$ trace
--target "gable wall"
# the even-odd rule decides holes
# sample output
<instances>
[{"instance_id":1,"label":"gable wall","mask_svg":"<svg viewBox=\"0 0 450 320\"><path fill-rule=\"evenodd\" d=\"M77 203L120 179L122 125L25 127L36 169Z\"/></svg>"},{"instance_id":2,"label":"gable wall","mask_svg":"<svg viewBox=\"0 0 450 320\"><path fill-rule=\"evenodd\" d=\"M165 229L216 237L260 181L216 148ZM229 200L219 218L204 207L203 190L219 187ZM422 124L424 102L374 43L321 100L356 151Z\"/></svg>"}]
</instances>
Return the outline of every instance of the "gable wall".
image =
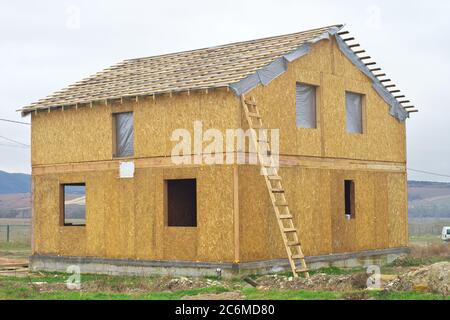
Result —
<instances>
[{"instance_id":1,"label":"gable wall","mask_svg":"<svg viewBox=\"0 0 450 320\"><path fill-rule=\"evenodd\" d=\"M405 124L400 122L389 114L389 107L379 95L373 90L371 81L350 62L340 51L334 39L330 41L322 41L314 45L309 54L289 64L288 71L270 83L267 87L259 86L246 95L255 97L264 121L269 128L280 128L280 153L287 155L302 155L352 159L405 162L406 158ZM297 128L295 119L296 103L296 82L305 83L318 86L317 113L318 129L305 129ZM364 94L366 98L364 114L364 133L360 135L346 133L345 106L345 90Z\"/></svg>"},{"instance_id":2,"label":"gable wall","mask_svg":"<svg viewBox=\"0 0 450 320\"><path fill-rule=\"evenodd\" d=\"M282 178L287 200L306 255L311 256L379 249L406 247L408 243L407 193L405 125L389 115L388 106L372 88L372 82L345 58L334 41L321 41L314 46L310 54L290 64L287 72L276 79L266 87L259 86L247 94L247 98L254 95L266 127L280 129L281 155L304 155L299 162L282 161L279 173ZM285 258L286 254L279 229L264 181L255 167L243 166L239 169L240 212L240 261L256 261ZM301 129L296 127L295 115L296 107L296 82L302 82L318 86L318 129ZM362 135L346 134L345 90L366 94L365 129ZM347 221L344 213L344 180L354 180L356 188L355 202L357 218ZM329 165L320 167L312 161L316 157L330 157ZM373 166L355 166L355 159L369 161ZM337 159L349 159L345 167L339 167ZM377 162L387 164L383 169Z\"/></svg>"}]
</instances>

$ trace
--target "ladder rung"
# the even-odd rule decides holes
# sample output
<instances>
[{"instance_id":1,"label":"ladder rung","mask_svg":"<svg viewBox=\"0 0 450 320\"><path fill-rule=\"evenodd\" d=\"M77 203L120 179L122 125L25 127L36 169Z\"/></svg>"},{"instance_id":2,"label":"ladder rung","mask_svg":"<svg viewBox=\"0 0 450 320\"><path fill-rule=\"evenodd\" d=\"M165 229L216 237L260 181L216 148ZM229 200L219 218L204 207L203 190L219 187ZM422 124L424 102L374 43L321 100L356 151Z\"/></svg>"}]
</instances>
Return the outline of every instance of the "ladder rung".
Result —
<instances>
[{"instance_id":1,"label":"ladder rung","mask_svg":"<svg viewBox=\"0 0 450 320\"><path fill-rule=\"evenodd\" d=\"M282 220L286 220L293 219L293 216L289 215L280 215L279 219L280 218Z\"/></svg>"},{"instance_id":2,"label":"ladder rung","mask_svg":"<svg viewBox=\"0 0 450 320\"><path fill-rule=\"evenodd\" d=\"M302 269L304 268L300 269L296 269L296 273L306 273L310 271L310 270L306 268L307 269Z\"/></svg>"},{"instance_id":3,"label":"ladder rung","mask_svg":"<svg viewBox=\"0 0 450 320\"><path fill-rule=\"evenodd\" d=\"M271 189L272 193L284 193L286 192L282 189L272 189L272 191Z\"/></svg>"},{"instance_id":4,"label":"ladder rung","mask_svg":"<svg viewBox=\"0 0 450 320\"><path fill-rule=\"evenodd\" d=\"M256 113L253 113L249 112L248 115L249 117L258 118L256 119L261 119L261 116Z\"/></svg>"},{"instance_id":5,"label":"ladder rung","mask_svg":"<svg viewBox=\"0 0 450 320\"><path fill-rule=\"evenodd\" d=\"M256 102L246 100L245 103L248 105L256 106Z\"/></svg>"},{"instance_id":6,"label":"ladder rung","mask_svg":"<svg viewBox=\"0 0 450 320\"><path fill-rule=\"evenodd\" d=\"M269 176L269 178L268 176L269 180L278 180L279 181L283 179L279 176Z\"/></svg>"},{"instance_id":7,"label":"ladder rung","mask_svg":"<svg viewBox=\"0 0 450 320\"><path fill-rule=\"evenodd\" d=\"M306 258L302 255L292 255L292 257L291 255L292 259L302 259Z\"/></svg>"},{"instance_id":8,"label":"ladder rung","mask_svg":"<svg viewBox=\"0 0 450 320\"><path fill-rule=\"evenodd\" d=\"M294 228L287 228L283 230L285 231L283 232L288 233L293 233L298 231Z\"/></svg>"},{"instance_id":9,"label":"ladder rung","mask_svg":"<svg viewBox=\"0 0 450 320\"><path fill-rule=\"evenodd\" d=\"M275 205L279 207L288 207L288 203L277 203L276 201Z\"/></svg>"},{"instance_id":10,"label":"ladder rung","mask_svg":"<svg viewBox=\"0 0 450 320\"><path fill-rule=\"evenodd\" d=\"M287 246L291 247L300 246L300 242L294 241L290 241L292 242L287 242Z\"/></svg>"}]
</instances>

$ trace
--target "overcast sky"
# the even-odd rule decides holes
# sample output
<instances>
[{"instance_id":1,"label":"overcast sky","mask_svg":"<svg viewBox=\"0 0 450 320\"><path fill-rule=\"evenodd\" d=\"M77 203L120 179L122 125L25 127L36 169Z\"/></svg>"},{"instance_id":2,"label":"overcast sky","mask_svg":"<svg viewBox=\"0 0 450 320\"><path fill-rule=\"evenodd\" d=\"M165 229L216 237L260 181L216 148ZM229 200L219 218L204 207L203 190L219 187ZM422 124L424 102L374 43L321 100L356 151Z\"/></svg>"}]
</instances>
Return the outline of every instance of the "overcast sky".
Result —
<instances>
[{"instance_id":1,"label":"overcast sky","mask_svg":"<svg viewBox=\"0 0 450 320\"><path fill-rule=\"evenodd\" d=\"M0 5L0 117L21 121L29 121L29 117L22 119L15 110L122 60L204 47L300 31L321 26L344 23L358 41L421 111L407 121L408 167L450 175L450 115L449 106L450 44L449 40L450 26L450 1L371 1L357 0L335 1L282 1L278 0L230 1L141 1L133 0L123 1L101 0L80 1L42 0L38 1L20 0L11 1L1 0ZM29 150L4 146L11 143L0 137L0 170L30 173ZM26 144L30 143L29 126L0 122L0 136L20 141ZM409 179L450 181L448 178L410 172Z\"/></svg>"}]
</instances>

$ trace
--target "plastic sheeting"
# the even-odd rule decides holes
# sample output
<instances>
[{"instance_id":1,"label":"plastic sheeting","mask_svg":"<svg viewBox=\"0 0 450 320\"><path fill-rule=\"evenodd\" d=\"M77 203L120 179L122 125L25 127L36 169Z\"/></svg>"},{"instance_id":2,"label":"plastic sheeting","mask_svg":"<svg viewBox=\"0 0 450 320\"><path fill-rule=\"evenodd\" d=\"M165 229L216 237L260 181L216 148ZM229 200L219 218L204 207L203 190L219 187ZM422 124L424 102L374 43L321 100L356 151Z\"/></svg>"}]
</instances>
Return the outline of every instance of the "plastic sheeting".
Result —
<instances>
[{"instance_id":1,"label":"plastic sheeting","mask_svg":"<svg viewBox=\"0 0 450 320\"><path fill-rule=\"evenodd\" d=\"M348 92L346 92L346 127L348 133L363 133L362 122L362 101L363 97L359 94Z\"/></svg>"},{"instance_id":2,"label":"plastic sheeting","mask_svg":"<svg viewBox=\"0 0 450 320\"><path fill-rule=\"evenodd\" d=\"M260 69L253 74L236 83L230 85L231 88L238 97L244 94L260 84L267 85L279 76L287 71L288 67L288 63L296 60L309 53L313 44L319 41L330 38L330 36L334 35L342 28L334 27L328 31L309 42L302 45L295 50L277 59L268 65Z\"/></svg>"},{"instance_id":3,"label":"plastic sheeting","mask_svg":"<svg viewBox=\"0 0 450 320\"><path fill-rule=\"evenodd\" d=\"M298 128L316 128L316 87L309 85L301 84L297 84L296 91L296 122Z\"/></svg>"},{"instance_id":4,"label":"plastic sheeting","mask_svg":"<svg viewBox=\"0 0 450 320\"><path fill-rule=\"evenodd\" d=\"M120 113L115 115L116 119L116 157L123 157L132 156L134 153L134 138L133 117L133 113L129 112L130 113Z\"/></svg>"},{"instance_id":5,"label":"plastic sheeting","mask_svg":"<svg viewBox=\"0 0 450 320\"><path fill-rule=\"evenodd\" d=\"M384 100L390 107L389 113L403 123L409 117L408 113L397 100L381 83L373 74L370 70L358 57L337 33L343 27L333 27L328 31L311 41L302 45L297 49L287 54L245 78L238 82L230 85L230 87L238 97L248 92L260 84L267 85L276 78L288 70L288 63L296 60L309 53L313 44L323 40L328 39L332 36L336 35L337 42L340 49L347 58L360 70L373 81L373 88Z\"/></svg>"}]
</instances>

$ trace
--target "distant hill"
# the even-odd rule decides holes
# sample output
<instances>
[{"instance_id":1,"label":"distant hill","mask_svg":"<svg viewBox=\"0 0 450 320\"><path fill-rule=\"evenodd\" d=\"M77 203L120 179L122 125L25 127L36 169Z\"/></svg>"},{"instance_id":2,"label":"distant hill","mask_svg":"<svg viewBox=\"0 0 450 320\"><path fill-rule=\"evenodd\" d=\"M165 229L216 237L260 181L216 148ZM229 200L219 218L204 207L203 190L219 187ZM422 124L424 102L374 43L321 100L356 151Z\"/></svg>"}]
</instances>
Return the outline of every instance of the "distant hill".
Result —
<instances>
[{"instance_id":1,"label":"distant hill","mask_svg":"<svg viewBox=\"0 0 450 320\"><path fill-rule=\"evenodd\" d=\"M412 218L450 218L450 183L419 181L408 181L408 194L409 216Z\"/></svg>"},{"instance_id":2,"label":"distant hill","mask_svg":"<svg viewBox=\"0 0 450 320\"><path fill-rule=\"evenodd\" d=\"M31 175L25 174L8 173L0 170L0 194L8 194L25 193L29 193L31 190Z\"/></svg>"}]
</instances>

